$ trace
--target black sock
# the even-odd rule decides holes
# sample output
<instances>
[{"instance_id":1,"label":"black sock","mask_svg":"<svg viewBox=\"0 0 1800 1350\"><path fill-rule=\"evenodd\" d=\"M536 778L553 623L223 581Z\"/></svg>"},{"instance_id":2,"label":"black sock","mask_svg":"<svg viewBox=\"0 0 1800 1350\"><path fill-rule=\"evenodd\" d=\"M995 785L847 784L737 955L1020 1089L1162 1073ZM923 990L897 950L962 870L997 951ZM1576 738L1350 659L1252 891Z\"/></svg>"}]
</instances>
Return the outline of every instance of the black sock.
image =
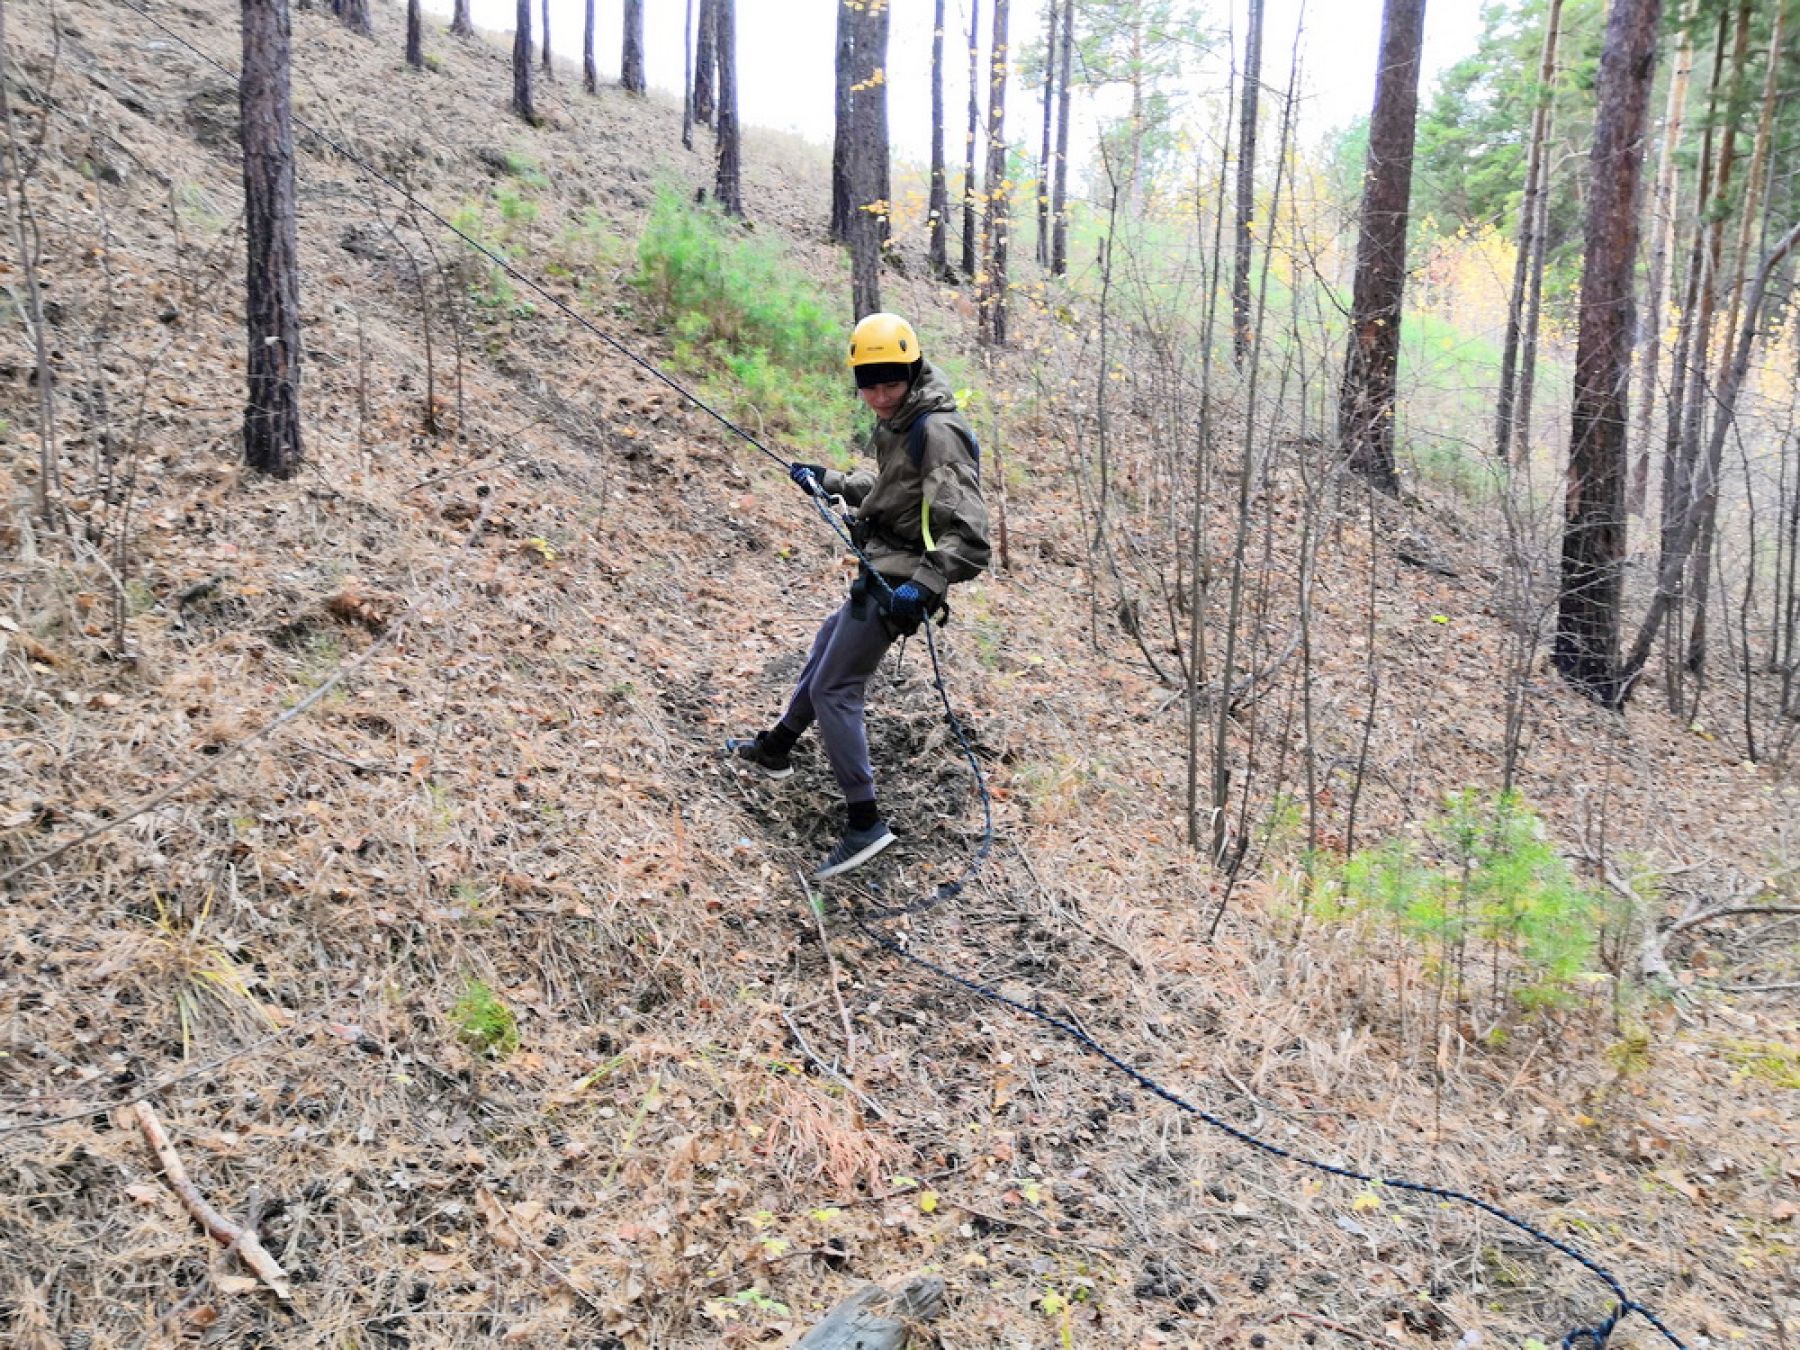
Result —
<instances>
[{"instance_id":1,"label":"black sock","mask_svg":"<svg viewBox=\"0 0 1800 1350\"><path fill-rule=\"evenodd\" d=\"M778 721L771 729L762 733L762 738L765 746L776 754L785 754L792 750L799 737L799 733L791 729L783 722Z\"/></svg>"},{"instance_id":2,"label":"black sock","mask_svg":"<svg viewBox=\"0 0 1800 1350\"><path fill-rule=\"evenodd\" d=\"M861 831L870 829L879 822L879 816L876 802L872 800L848 803L848 826L851 831Z\"/></svg>"}]
</instances>

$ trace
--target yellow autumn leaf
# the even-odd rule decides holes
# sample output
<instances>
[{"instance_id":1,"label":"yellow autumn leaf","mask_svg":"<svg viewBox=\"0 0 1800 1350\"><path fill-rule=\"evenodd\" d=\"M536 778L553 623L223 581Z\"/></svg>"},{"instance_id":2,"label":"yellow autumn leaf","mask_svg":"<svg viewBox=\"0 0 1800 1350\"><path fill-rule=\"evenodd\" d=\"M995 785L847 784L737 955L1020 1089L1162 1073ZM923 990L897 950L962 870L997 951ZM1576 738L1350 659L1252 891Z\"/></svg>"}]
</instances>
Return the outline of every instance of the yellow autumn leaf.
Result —
<instances>
[{"instance_id":1,"label":"yellow autumn leaf","mask_svg":"<svg viewBox=\"0 0 1800 1350\"><path fill-rule=\"evenodd\" d=\"M1382 1204L1381 1198L1372 1192L1366 1191L1357 1196L1352 1203L1352 1210L1357 1213L1363 1213L1378 1210Z\"/></svg>"},{"instance_id":2,"label":"yellow autumn leaf","mask_svg":"<svg viewBox=\"0 0 1800 1350\"><path fill-rule=\"evenodd\" d=\"M935 1191L925 1191L920 1196L918 1202L919 1209L924 1213L929 1214L935 1213L938 1208L939 1196Z\"/></svg>"}]
</instances>

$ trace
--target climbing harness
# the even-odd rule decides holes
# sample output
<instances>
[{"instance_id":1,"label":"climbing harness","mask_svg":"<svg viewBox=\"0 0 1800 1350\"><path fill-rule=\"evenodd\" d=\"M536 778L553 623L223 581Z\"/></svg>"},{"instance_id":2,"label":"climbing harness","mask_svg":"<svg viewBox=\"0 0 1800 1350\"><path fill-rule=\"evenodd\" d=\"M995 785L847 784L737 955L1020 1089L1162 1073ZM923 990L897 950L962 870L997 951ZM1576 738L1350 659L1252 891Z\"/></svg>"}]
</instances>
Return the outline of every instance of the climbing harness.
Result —
<instances>
[{"instance_id":1,"label":"climbing harness","mask_svg":"<svg viewBox=\"0 0 1800 1350\"><path fill-rule=\"evenodd\" d=\"M1581 1266L1610 1289L1617 1302L1607 1318L1593 1326L1573 1329L1561 1339L1562 1350L1604 1350L1618 1324L1629 1315L1640 1316L1677 1350L1689 1349L1648 1306L1631 1298L1616 1275L1581 1251L1494 1204L1464 1192L1396 1178L1382 1178L1290 1151L1237 1127L1189 1101L1136 1068L1070 1020L1018 1000L921 955L874 924L882 920L923 913L962 894L991 855L994 838L992 798L974 746L950 702L931 622L923 623L935 691L979 791L983 814L982 838L962 872L920 900L899 906L871 905L846 911L852 923L868 940L932 977L1046 1026L1131 1080L1135 1085L1251 1149L1335 1177L1465 1205L1494 1217ZM392 178L296 115L293 123L344 159L351 162L613 350L790 473L796 467L722 413L554 295L502 255L468 234ZM892 603L894 588L876 569L815 480L806 491L829 530L863 566L881 605ZM124 5L195 57L238 84L239 75L163 22L140 0L123 0ZM913 428L921 448L910 453L922 454L922 417ZM971 433L967 435L973 455L979 453Z\"/></svg>"}]
</instances>

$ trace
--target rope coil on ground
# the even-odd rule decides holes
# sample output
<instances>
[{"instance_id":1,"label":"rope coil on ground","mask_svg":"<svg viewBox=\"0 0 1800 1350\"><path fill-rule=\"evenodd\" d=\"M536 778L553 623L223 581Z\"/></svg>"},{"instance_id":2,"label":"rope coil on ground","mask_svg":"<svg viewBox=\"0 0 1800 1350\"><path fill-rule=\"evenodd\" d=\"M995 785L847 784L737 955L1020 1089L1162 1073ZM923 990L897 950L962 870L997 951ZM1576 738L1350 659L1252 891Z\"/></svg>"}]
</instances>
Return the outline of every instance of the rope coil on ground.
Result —
<instances>
[{"instance_id":1,"label":"rope coil on ground","mask_svg":"<svg viewBox=\"0 0 1800 1350\"><path fill-rule=\"evenodd\" d=\"M961 894L990 857L994 836L991 794L972 745L949 700L934 637L928 621L925 626L935 685L948 721L971 768L982 801L984 820L983 838L962 874L912 905L847 911L852 923L870 941L938 979L1049 1027L1132 1080L1138 1087L1253 1149L1332 1176L1463 1204L1495 1217L1581 1266L1608 1287L1618 1301L1609 1316L1595 1326L1572 1329L1560 1342L1564 1350L1605 1350L1616 1327L1628 1315L1639 1315L1678 1350L1689 1350L1650 1308L1630 1298L1619 1279L1594 1259L1500 1207L1464 1192L1401 1179L1382 1178L1292 1152L1239 1128L1192 1103L1129 1064L1076 1025L1033 1004L1028 1005L917 954L873 924L879 920L921 913ZM398 182L296 115L293 123L341 157L354 164L606 345L768 458L790 470L795 466L705 401L550 292L506 258L462 230ZM873 576L884 599L894 592L833 513L821 489L807 493L829 528ZM124 5L200 60L238 84L240 75L169 27L139 0L123 0Z\"/></svg>"}]
</instances>

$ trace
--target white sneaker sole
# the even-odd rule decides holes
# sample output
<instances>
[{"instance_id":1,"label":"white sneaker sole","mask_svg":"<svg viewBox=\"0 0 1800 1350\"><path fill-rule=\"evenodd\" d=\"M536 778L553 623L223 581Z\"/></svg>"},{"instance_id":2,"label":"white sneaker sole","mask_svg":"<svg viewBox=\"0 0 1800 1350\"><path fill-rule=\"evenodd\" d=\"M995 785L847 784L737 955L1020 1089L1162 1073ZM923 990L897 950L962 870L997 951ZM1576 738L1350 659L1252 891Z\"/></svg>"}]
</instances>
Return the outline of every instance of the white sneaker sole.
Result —
<instances>
[{"instance_id":1,"label":"white sneaker sole","mask_svg":"<svg viewBox=\"0 0 1800 1350\"><path fill-rule=\"evenodd\" d=\"M745 757L737 753L737 747L741 742L735 739L727 740L726 748L733 765L741 771L749 773L772 782L780 782L794 775L795 769L791 765L784 769L772 769Z\"/></svg>"},{"instance_id":2,"label":"white sneaker sole","mask_svg":"<svg viewBox=\"0 0 1800 1350\"><path fill-rule=\"evenodd\" d=\"M855 854L839 862L822 867L813 874L813 880L824 880L852 870L864 864L896 841L896 836L889 830Z\"/></svg>"}]
</instances>

